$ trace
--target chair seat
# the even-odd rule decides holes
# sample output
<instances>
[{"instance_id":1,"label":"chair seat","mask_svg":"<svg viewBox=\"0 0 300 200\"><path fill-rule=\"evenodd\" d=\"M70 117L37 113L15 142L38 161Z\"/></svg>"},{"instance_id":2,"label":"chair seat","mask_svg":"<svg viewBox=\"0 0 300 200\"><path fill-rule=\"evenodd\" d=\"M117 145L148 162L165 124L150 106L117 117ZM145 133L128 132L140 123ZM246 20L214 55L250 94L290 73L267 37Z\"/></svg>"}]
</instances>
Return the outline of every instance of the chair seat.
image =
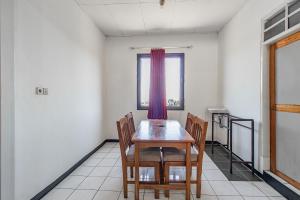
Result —
<instances>
[{"instance_id":1,"label":"chair seat","mask_svg":"<svg viewBox=\"0 0 300 200\"><path fill-rule=\"evenodd\" d=\"M152 147L154 148L143 148L140 152L140 160L141 162L146 161L160 162L161 160L160 148ZM131 145L129 149L127 155L127 161L132 162L134 162L134 159L135 145Z\"/></svg>"},{"instance_id":2,"label":"chair seat","mask_svg":"<svg viewBox=\"0 0 300 200\"><path fill-rule=\"evenodd\" d=\"M185 162L186 158L185 159L186 151L185 149L169 148L163 148L163 161L166 162ZM198 151L192 147L191 150L191 161L196 163L198 155Z\"/></svg>"}]
</instances>

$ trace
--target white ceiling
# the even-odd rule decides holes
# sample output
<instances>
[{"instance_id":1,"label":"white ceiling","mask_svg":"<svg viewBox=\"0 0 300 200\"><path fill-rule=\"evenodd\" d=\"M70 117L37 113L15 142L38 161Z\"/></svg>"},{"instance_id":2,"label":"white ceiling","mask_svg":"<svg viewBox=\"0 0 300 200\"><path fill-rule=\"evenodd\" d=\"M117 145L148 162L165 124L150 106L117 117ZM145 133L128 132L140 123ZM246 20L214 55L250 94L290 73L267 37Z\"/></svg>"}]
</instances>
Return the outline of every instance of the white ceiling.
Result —
<instances>
[{"instance_id":1,"label":"white ceiling","mask_svg":"<svg viewBox=\"0 0 300 200\"><path fill-rule=\"evenodd\" d=\"M218 31L224 24L230 20L233 16L242 6L246 0L167 0L163 8L159 4L159 0L76 0L85 13L86 12L102 31L106 36L124 36L141 35L154 34L177 33L205 32Z\"/></svg>"}]
</instances>

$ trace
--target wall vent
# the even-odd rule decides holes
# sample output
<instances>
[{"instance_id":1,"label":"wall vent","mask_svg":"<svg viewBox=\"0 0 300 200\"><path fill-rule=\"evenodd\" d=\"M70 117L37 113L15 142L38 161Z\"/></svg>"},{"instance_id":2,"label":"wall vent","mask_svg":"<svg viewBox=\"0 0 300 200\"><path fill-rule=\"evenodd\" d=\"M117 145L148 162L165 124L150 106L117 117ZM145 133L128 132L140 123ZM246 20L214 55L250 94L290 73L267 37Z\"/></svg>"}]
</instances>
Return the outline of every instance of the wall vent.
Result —
<instances>
[{"instance_id":1,"label":"wall vent","mask_svg":"<svg viewBox=\"0 0 300 200\"><path fill-rule=\"evenodd\" d=\"M264 41L266 41L278 35L283 32L288 30L296 25L300 24L300 0L295 0L288 3L282 8L272 16L265 20L264 25Z\"/></svg>"}]
</instances>

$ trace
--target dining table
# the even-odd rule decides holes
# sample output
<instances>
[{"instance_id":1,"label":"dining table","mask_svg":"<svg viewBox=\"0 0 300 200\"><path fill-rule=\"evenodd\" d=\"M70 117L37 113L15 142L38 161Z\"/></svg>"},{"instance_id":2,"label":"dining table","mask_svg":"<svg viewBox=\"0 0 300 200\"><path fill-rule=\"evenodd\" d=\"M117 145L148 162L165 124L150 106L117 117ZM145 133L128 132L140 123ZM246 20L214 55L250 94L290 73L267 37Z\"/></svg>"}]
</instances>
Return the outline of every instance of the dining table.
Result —
<instances>
[{"instance_id":1,"label":"dining table","mask_svg":"<svg viewBox=\"0 0 300 200\"><path fill-rule=\"evenodd\" d=\"M135 145L135 150L134 154L135 162L135 200L139 200L139 189L148 189L171 190L185 190L186 200L190 200L191 182L191 145L195 142L192 136L182 127L178 121L174 120L144 120L140 122L140 123L135 133L132 137L132 141ZM180 149L184 149L186 153L186 180L182 182L178 183L147 183L143 183L139 181L139 154L142 148L149 148L152 147L158 147L163 148L168 147L172 147Z\"/></svg>"}]
</instances>

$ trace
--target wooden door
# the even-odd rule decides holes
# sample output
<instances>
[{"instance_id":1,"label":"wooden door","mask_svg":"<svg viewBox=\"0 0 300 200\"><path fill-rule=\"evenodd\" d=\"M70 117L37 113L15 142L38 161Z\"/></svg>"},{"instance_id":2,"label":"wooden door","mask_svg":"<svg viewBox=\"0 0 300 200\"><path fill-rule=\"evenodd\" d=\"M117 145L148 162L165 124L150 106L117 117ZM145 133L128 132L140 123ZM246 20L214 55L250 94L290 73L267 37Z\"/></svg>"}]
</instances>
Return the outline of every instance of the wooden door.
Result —
<instances>
[{"instance_id":1,"label":"wooden door","mask_svg":"<svg viewBox=\"0 0 300 200\"><path fill-rule=\"evenodd\" d=\"M270 132L271 130L270 141L271 171L295 187L300 189L300 110L300 31L294 34L277 42L270 47Z\"/></svg>"}]
</instances>

